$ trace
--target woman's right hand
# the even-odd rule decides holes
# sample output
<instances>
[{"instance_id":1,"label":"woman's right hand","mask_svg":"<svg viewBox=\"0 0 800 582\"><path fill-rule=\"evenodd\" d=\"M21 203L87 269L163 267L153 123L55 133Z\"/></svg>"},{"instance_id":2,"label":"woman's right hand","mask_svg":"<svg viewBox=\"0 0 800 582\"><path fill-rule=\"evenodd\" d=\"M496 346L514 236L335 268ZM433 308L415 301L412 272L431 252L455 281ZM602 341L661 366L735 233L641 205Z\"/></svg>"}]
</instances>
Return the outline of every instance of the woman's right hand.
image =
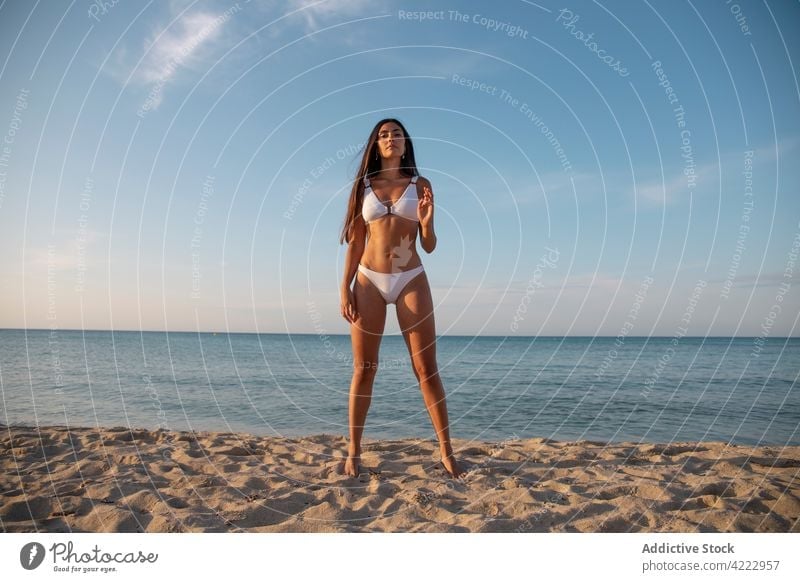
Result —
<instances>
[{"instance_id":1,"label":"woman's right hand","mask_svg":"<svg viewBox=\"0 0 800 582\"><path fill-rule=\"evenodd\" d=\"M349 286L341 290L341 314L349 323L354 323L358 316L354 296L350 287Z\"/></svg>"}]
</instances>

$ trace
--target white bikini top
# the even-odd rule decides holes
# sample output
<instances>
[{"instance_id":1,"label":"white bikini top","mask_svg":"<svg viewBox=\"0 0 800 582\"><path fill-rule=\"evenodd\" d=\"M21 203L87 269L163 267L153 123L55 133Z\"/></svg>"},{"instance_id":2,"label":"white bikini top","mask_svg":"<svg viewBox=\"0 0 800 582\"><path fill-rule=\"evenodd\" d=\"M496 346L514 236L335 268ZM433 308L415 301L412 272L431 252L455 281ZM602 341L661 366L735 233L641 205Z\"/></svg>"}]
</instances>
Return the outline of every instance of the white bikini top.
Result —
<instances>
[{"instance_id":1,"label":"white bikini top","mask_svg":"<svg viewBox=\"0 0 800 582\"><path fill-rule=\"evenodd\" d=\"M390 205L380 201L374 192L367 177L364 178L365 190L364 200L362 206L362 215L364 220L367 224L384 216L395 215L418 222L417 209L419 200L417 195L416 188L417 176L413 176L410 183L396 203ZM409 189L413 190L409 195Z\"/></svg>"}]
</instances>

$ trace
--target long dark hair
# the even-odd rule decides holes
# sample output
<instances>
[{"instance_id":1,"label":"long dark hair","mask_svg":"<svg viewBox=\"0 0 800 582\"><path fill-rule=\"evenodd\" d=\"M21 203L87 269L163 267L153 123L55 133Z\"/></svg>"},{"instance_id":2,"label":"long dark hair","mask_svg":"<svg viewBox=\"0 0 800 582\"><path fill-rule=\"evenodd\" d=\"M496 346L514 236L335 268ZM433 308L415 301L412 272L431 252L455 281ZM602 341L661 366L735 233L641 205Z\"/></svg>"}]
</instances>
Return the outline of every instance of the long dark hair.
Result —
<instances>
[{"instance_id":1,"label":"long dark hair","mask_svg":"<svg viewBox=\"0 0 800 582\"><path fill-rule=\"evenodd\" d=\"M418 175L413 145L410 137L403 124L395 118L386 118L381 120L374 126L366 143L360 165L352 186L345 218L340 237L340 244L350 243L354 224L362 209L364 190L364 178L373 176L381 171L381 160L375 156L379 154L377 145L379 128L384 124L392 122L398 125L403 133L405 144L405 156L399 171L404 175L411 177Z\"/></svg>"}]
</instances>

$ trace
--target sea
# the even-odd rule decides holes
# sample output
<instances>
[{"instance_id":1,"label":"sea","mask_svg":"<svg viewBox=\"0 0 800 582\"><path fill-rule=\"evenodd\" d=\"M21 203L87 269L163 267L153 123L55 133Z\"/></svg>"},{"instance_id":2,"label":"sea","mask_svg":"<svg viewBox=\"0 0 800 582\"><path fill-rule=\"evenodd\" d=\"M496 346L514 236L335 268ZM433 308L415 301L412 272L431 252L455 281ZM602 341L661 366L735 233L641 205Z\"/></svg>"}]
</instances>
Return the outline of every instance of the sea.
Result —
<instances>
[{"instance_id":1,"label":"sea","mask_svg":"<svg viewBox=\"0 0 800 582\"><path fill-rule=\"evenodd\" d=\"M436 345L439 371L445 390L452 438L495 442L540 437L558 440L626 441L643 442L717 441L750 445L800 445L800 405L800 338L692 337L569 337L439 336ZM348 435L348 396L352 372L351 337L342 335L167 332L0 329L0 422L6 425L112 427L202 431L241 432L262 436ZM436 439L402 335L383 336L371 403L364 439Z\"/></svg>"}]
</instances>

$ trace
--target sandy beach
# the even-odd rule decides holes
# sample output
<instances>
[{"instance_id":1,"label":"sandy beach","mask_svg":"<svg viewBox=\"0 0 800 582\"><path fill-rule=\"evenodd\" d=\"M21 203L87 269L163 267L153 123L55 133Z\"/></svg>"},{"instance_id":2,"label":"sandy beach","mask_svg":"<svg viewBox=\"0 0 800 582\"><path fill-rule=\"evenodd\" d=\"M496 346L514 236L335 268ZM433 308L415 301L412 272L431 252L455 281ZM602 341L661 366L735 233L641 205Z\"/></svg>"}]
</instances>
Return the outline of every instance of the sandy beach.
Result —
<instances>
[{"instance_id":1,"label":"sandy beach","mask_svg":"<svg viewBox=\"0 0 800 582\"><path fill-rule=\"evenodd\" d=\"M719 442L652 444L555 441L543 438L492 443L454 440L454 447L468 474L463 480L449 479L439 463L438 445L434 441L364 439L362 471L357 479L340 473L347 440L341 435L318 435L301 438L262 437L239 433L185 432L120 428L0 427L2 462L0 521L5 532L337 532L366 531L393 532L800 532L800 448L733 446Z\"/></svg>"}]
</instances>

